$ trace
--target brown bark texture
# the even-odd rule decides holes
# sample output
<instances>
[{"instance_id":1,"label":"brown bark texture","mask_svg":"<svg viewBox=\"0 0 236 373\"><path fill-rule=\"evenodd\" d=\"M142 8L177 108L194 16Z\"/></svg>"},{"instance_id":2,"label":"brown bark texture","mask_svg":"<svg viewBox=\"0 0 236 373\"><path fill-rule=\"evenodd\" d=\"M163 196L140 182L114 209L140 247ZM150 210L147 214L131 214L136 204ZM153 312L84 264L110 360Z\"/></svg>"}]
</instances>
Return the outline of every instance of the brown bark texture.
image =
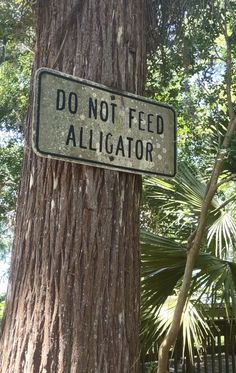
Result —
<instances>
[{"instance_id":1,"label":"brown bark texture","mask_svg":"<svg viewBox=\"0 0 236 373\"><path fill-rule=\"evenodd\" d=\"M31 104L29 109L21 184L18 202L16 228L5 317L2 327L0 354L0 373L135 373L139 371L139 261L139 205L141 184L140 176L90 167L38 157L32 152L31 143L32 105L33 95L31 91ZM146 52L145 43L145 0L69 0L50 0L37 2L37 38L35 59L33 71L42 66L50 67L80 77L99 82L111 87L141 94L143 90Z\"/></svg>"}]
</instances>

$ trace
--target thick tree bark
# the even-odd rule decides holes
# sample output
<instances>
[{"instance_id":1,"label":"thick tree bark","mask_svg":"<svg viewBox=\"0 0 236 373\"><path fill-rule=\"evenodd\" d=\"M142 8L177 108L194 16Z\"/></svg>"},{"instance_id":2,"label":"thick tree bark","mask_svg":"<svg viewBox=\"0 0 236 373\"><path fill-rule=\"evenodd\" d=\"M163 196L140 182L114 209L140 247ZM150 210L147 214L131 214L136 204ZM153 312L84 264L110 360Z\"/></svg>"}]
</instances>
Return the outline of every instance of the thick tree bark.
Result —
<instances>
[{"instance_id":1,"label":"thick tree bark","mask_svg":"<svg viewBox=\"0 0 236 373\"><path fill-rule=\"evenodd\" d=\"M31 151L32 106L30 105L21 185L18 203L16 230L7 300L6 315L3 325L0 352L0 371L6 373L126 373L139 372L138 344L139 324L139 206L141 183L140 176L40 158ZM114 1L110 0L51 0L38 2L37 9L38 20L36 52L34 70L45 65L70 74L102 83L111 87L142 94L145 70L145 0Z\"/></svg>"}]
</instances>

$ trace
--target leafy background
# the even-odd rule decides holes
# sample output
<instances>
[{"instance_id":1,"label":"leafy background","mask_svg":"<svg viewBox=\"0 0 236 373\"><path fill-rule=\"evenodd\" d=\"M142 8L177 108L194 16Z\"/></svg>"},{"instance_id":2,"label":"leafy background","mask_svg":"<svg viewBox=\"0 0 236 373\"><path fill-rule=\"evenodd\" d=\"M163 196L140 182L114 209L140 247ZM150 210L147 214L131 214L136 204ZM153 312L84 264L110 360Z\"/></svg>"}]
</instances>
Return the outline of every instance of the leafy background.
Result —
<instances>
[{"instance_id":1,"label":"leafy background","mask_svg":"<svg viewBox=\"0 0 236 373\"><path fill-rule=\"evenodd\" d=\"M209 0L197 0L183 1L160 0L149 2L149 14L150 20L149 39L148 77L146 87L146 95L162 102L167 102L175 107L178 115L178 173L175 179L163 179L155 177L143 177L143 199L140 217L141 231L142 276L141 335L143 357L149 350L156 350L164 332L168 327L184 270L190 237L194 233L216 154L222 143L229 121L226 85L226 44L224 33L226 28L232 45L233 69L232 97L235 102L236 76L235 72L236 46L235 21L236 5L235 1ZM16 199L20 176L25 121L27 116L28 96L34 48L34 16L28 1L20 0L0 1L0 218L0 255L1 263L8 262L14 228ZM190 293L183 319L185 321L182 330L186 345L200 346L205 334L209 332L209 325L206 321L206 307L223 306L228 316L235 317L236 308L235 301L236 272L235 263L236 211L236 182L232 180L220 186L210 208L200 255L194 270ZM225 162L221 179L230 177L236 173L236 135L234 135ZM0 298L0 318L3 310L4 293ZM0 280L4 281L0 274Z\"/></svg>"}]
</instances>

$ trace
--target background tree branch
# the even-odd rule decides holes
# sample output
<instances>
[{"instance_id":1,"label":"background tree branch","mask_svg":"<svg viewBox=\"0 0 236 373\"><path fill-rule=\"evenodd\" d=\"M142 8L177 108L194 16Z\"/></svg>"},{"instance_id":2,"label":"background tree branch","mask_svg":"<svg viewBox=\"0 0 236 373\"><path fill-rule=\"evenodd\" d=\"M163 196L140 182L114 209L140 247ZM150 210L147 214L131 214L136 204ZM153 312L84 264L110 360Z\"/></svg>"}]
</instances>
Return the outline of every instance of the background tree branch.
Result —
<instances>
[{"instance_id":1,"label":"background tree branch","mask_svg":"<svg viewBox=\"0 0 236 373\"><path fill-rule=\"evenodd\" d=\"M227 99L229 115L230 120L228 126L222 145L218 152L213 169L206 194L202 204L201 212L199 218L195 235L190 248L188 252L185 270L182 283L180 290L171 325L159 349L158 360L158 373L167 373L168 360L170 348L175 344L180 327L181 319L188 297L192 276L193 269L200 250L203 237L207 220L209 207L218 187L218 180L221 174L229 145L232 137L236 130L236 117L234 113L231 94L232 78L232 65L231 46L229 42L229 38L226 29L225 31L225 40L227 48L226 71L226 81Z\"/></svg>"}]
</instances>

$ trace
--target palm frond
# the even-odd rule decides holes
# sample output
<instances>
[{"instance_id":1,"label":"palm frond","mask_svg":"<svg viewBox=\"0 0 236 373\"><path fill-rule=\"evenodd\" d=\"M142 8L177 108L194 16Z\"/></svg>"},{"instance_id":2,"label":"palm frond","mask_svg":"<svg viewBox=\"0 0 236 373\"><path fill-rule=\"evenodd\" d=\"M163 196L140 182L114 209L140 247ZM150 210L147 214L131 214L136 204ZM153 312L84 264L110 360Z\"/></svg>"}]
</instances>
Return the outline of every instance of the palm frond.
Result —
<instances>
[{"instance_id":1,"label":"palm frond","mask_svg":"<svg viewBox=\"0 0 236 373\"><path fill-rule=\"evenodd\" d=\"M145 317L142 317L141 323L142 329L141 339L142 341L142 352L144 355L148 352L155 350L155 344L158 345L169 328L173 317L175 307L177 300L177 296L169 296L166 300L158 312L151 310L145 313ZM181 319L181 332L183 343L182 356L187 349L192 359L193 357L193 348L196 348L197 352L200 353L203 339L210 334L210 328L206 320L206 315L198 304L195 304L188 300Z\"/></svg>"},{"instance_id":2,"label":"palm frond","mask_svg":"<svg viewBox=\"0 0 236 373\"><path fill-rule=\"evenodd\" d=\"M193 211L197 214L199 214L206 191L207 186L203 179L192 170L184 163L180 163L178 167L178 172L175 178L168 180L164 180L157 178L144 178L144 193L146 197L154 206L158 207L163 206L166 208L170 208L174 206L178 206L179 207L185 205L189 207ZM212 203L212 209L214 210L220 206L218 199L214 199Z\"/></svg>"},{"instance_id":3,"label":"palm frond","mask_svg":"<svg viewBox=\"0 0 236 373\"><path fill-rule=\"evenodd\" d=\"M146 307L153 305L158 309L164 302L169 295L173 294L173 290L178 282L182 277L184 272L184 268L186 261L186 251L179 246L179 244L172 240L143 231L141 235L142 255L142 286L145 293L145 298L143 301ZM158 293L154 290L158 289Z\"/></svg>"},{"instance_id":4,"label":"palm frond","mask_svg":"<svg viewBox=\"0 0 236 373\"><path fill-rule=\"evenodd\" d=\"M144 201L145 209L155 216L157 220L157 226L162 233L171 236L175 236L176 231L181 240L186 239L196 227L201 208L207 188L205 181L184 163L180 163L177 175L174 179L168 180L164 180L156 178L148 178L144 179ZM221 213L218 209L223 202L216 197L212 201L209 212L209 216L208 220L210 225L219 217Z\"/></svg>"},{"instance_id":5,"label":"palm frond","mask_svg":"<svg viewBox=\"0 0 236 373\"><path fill-rule=\"evenodd\" d=\"M151 348L160 340L161 336L171 320L165 322L161 321L161 311L163 306L168 299L175 296L179 288L179 285L183 275L186 262L187 252L180 244L173 240L145 232L142 232L141 238L142 272L142 302L141 306L142 326L142 331L141 336L143 349L146 351ZM236 291L236 264L232 262L221 259L211 254L205 252L201 252L195 265L189 297L193 305L197 307L200 304L210 305L213 299L216 304L223 303L228 313L232 316L236 317L236 303L235 299ZM186 330L185 334L186 340L186 344L190 343L190 339L196 334L196 326L193 321L189 322L189 327L192 332Z\"/></svg>"},{"instance_id":6,"label":"palm frond","mask_svg":"<svg viewBox=\"0 0 236 373\"><path fill-rule=\"evenodd\" d=\"M213 241L215 249L215 255L221 258L226 258L230 256L230 250L232 255L233 245L235 244L236 228L236 221L230 213L223 211L219 218L210 226L207 237L208 239L208 245L209 247Z\"/></svg>"}]
</instances>

